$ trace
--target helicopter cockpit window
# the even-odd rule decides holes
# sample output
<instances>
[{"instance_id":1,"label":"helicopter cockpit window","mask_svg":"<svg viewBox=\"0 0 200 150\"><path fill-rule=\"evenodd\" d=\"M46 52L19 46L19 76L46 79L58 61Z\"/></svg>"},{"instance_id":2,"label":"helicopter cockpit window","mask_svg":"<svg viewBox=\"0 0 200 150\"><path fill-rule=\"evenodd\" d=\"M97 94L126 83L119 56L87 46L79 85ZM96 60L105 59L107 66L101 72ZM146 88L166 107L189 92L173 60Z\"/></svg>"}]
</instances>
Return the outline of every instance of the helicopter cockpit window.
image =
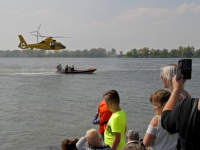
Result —
<instances>
[{"instance_id":1,"label":"helicopter cockpit window","mask_svg":"<svg viewBox=\"0 0 200 150\"><path fill-rule=\"evenodd\" d=\"M50 45L51 49L55 49L55 47L54 43L50 43Z\"/></svg>"}]
</instances>

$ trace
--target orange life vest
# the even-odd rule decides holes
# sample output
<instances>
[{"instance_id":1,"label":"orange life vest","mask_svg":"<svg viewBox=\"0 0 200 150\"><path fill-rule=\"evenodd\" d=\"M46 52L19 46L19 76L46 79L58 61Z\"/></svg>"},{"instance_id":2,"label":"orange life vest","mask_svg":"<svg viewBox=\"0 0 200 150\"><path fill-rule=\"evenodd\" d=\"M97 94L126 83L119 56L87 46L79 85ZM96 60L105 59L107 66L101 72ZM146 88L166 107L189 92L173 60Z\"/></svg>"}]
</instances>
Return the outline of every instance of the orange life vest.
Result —
<instances>
[{"instance_id":1,"label":"orange life vest","mask_svg":"<svg viewBox=\"0 0 200 150\"><path fill-rule=\"evenodd\" d=\"M113 113L109 110L108 109L106 106L105 100L103 100L99 103L98 108L98 112L100 120L99 125L99 133L102 134L103 134L106 128L107 123L110 118L112 114Z\"/></svg>"}]
</instances>

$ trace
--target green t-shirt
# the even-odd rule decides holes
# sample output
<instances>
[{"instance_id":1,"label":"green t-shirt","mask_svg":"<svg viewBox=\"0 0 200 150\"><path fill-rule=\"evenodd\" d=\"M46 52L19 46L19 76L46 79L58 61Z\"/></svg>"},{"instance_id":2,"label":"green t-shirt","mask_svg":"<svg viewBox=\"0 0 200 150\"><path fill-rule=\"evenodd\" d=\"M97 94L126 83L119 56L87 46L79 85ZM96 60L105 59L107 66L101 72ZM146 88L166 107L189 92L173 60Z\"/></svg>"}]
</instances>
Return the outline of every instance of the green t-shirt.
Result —
<instances>
[{"instance_id":1,"label":"green t-shirt","mask_svg":"<svg viewBox=\"0 0 200 150\"><path fill-rule=\"evenodd\" d=\"M113 113L107 124L106 131L105 129L104 136L104 140L105 144L110 145L108 146L112 146L112 144L114 140L114 136L113 132L116 133L121 133L121 137L120 142L117 148L117 150L121 150L126 144L124 134L125 136L126 120L126 115L124 111L122 110L120 110L120 111Z\"/></svg>"}]
</instances>

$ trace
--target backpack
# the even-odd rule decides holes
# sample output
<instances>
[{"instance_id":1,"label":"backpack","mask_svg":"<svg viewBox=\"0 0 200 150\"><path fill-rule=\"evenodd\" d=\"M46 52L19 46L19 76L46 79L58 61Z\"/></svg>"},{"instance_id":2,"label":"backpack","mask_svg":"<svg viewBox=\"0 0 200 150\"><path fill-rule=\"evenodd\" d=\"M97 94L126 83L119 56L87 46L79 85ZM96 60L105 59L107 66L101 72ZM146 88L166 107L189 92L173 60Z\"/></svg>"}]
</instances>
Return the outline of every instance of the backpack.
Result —
<instances>
[{"instance_id":1,"label":"backpack","mask_svg":"<svg viewBox=\"0 0 200 150\"><path fill-rule=\"evenodd\" d=\"M188 123L189 122L187 127L185 136L184 138L180 136L180 133L178 137L177 148L175 149L180 150L192 150L194 149L194 145L192 144L194 144L192 140L192 135L193 137L192 133L194 133L195 124L196 124L197 111L198 103L199 100L200 99L196 98L193 103L193 105L190 116Z\"/></svg>"}]
</instances>

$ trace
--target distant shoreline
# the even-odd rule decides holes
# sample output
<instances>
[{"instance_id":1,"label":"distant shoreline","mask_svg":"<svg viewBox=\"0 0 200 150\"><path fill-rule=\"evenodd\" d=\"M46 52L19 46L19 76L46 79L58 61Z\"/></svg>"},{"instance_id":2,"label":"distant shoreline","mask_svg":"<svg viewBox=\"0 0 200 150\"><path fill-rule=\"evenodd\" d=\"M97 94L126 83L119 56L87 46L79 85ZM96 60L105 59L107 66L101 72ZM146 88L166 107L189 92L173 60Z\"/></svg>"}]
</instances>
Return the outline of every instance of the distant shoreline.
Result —
<instances>
[{"instance_id":1,"label":"distant shoreline","mask_svg":"<svg viewBox=\"0 0 200 150\"><path fill-rule=\"evenodd\" d=\"M200 58L200 49L196 50L193 46L189 46L185 47L180 46L178 49L171 49L170 51L166 49L161 50L157 49L150 49L147 47L145 47L141 49L135 49L135 48L131 50L125 54L123 54L123 51L120 51L118 55L116 49L113 48L109 51L103 48L93 48L89 50L86 49L81 51L81 50L70 51L68 50L54 50L56 51L48 50L4 50L6 51L0 50L0 57L3 58L18 58L16 57L23 58L59 58L109 58Z\"/></svg>"}]
</instances>

